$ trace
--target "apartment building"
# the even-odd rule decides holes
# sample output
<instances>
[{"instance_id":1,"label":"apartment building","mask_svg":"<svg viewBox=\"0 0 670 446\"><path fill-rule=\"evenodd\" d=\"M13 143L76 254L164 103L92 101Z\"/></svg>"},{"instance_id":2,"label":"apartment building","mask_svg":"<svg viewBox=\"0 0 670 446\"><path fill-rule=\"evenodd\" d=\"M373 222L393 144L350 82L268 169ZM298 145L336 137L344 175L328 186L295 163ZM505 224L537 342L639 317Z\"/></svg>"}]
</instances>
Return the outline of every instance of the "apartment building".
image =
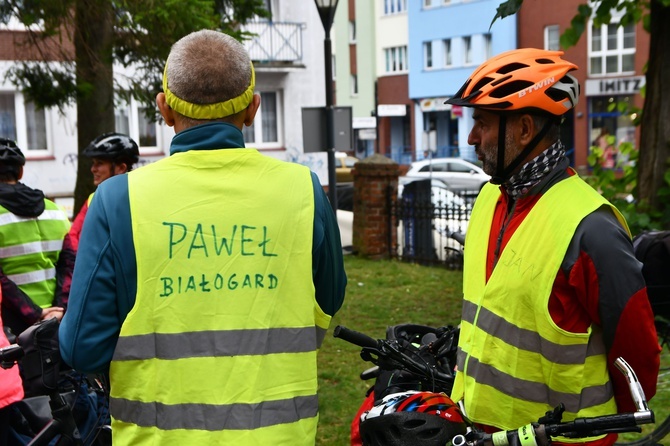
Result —
<instances>
[{"instance_id":1,"label":"apartment building","mask_svg":"<svg viewBox=\"0 0 670 446\"><path fill-rule=\"evenodd\" d=\"M621 14L613 10L611 24L597 26L590 20L577 45L566 50L564 58L578 65L579 69L573 73L581 84L580 102L564 123L561 136L575 167L587 170L590 147L602 142L601 135L607 134L615 136L613 159L609 161L609 166L616 169L626 162L616 149L622 142L632 142L639 148L639 127L634 126L632 122L636 115L634 110L619 104L641 108L644 102L639 90L646 84L643 69L649 54L649 36L641 24L635 25L618 26ZM558 50L560 35L568 28L581 0L565 0L560 2L525 2L518 15L518 36L519 46Z\"/></svg>"},{"instance_id":2,"label":"apartment building","mask_svg":"<svg viewBox=\"0 0 670 446\"><path fill-rule=\"evenodd\" d=\"M256 69L256 90L261 96L262 101L254 126L243 129L247 147L253 147L268 155L308 165L318 174L323 184L327 184L327 165L325 153L304 153L301 115L303 107L321 107L325 104L324 33L315 5L287 0L266 0L266 4L271 13L271 20L259 19L244 26L257 36L245 42ZM23 24L13 21L5 25L0 25L0 135L15 139L26 154L27 160L23 182L32 187L43 190L49 197L63 197L62 204L70 206L76 178L77 152L77 127L75 106L67 106L62 109L38 109L3 75L18 61L34 57L19 44L28 37ZM127 133L140 144L140 164L151 163L167 155L174 131L160 122L148 120L143 113L142 105L133 100L115 105L116 131ZM124 77L133 76L132 71L115 66L115 78L122 86Z\"/></svg>"},{"instance_id":3,"label":"apartment building","mask_svg":"<svg viewBox=\"0 0 670 446\"><path fill-rule=\"evenodd\" d=\"M449 97L456 93L477 66L492 56L517 47L516 16L511 16L490 25L500 1L496 0L422 0L410 2L408 11L409 33L409 95L414 105L415 159L421 159L430 155L434 157L455 156L476 162L475 150L467 144L468 134L472 126L471 109L443 104Z\"/></svg>"}]
</instances>

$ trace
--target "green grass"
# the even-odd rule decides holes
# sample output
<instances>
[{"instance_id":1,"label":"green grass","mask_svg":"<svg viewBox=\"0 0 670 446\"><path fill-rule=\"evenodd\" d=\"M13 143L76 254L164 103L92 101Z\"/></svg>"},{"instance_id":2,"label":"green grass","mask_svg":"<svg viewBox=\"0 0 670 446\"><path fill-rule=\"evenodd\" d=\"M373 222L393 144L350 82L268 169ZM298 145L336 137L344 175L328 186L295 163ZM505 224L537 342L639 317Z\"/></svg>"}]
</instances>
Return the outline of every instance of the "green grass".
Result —
<instances>
[{"instance_id":1,"label":"green grass","mask_svg":"<svg viewBox=\"0 0 670 446\"><path fill-rule=\"evenodd\" d=\"M352 256L345 256L345 266L348 278L346 298L342 308L334 317L319 354L320 418L316 444L326 446L349 445L350 422L358 409L371 382L364 382L359 379L359 373L373 365L359 358L360 348L332 336L334 326L342 325L375 338L385 338L386 327L402 323L414 323L436 327L459 322L462 298L462 272L436 267L428 267L394 261L371 261Z\"/></svg>"},{"instance_id":2,"label":"green grass","mask_svg":"<svg viewBox=\"0 0 670 446\"><path fill-rule=\"evenodd\" d=\"M343 306L333 319L319 354L320 416L316 446L349 446L350 424L360 405L371 382L364 382L359 379L359 373L373 365L360 359L360 348L332 336L334 326L342 325L376 338L384 338L387 326L403 323L414 323L438 327L459 322L462 298L462 273L438 267L428 267L394 261L371 261L352 256L345 256L345 266L348 277L347 293ZM666 369L666 376L659 381L659 390L649 405L657 414L657 422L670 415L670 359L667 344L664 348L663 365ZM635 438L629 437L628 442Z\"/></svg>"}]
</instances>

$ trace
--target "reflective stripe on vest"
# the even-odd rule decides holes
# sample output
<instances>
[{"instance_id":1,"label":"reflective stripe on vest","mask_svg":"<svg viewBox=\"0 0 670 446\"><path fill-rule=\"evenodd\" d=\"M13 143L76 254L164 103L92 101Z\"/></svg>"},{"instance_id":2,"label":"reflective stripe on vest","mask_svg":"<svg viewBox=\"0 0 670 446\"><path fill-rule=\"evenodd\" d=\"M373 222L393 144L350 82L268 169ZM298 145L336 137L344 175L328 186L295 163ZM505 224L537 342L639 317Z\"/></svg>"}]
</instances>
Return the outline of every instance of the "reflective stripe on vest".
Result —
<instances>
[{"instance_id":1,"label":"reflective stripe on vest","mask_svg":"<svg viewBox=\"0 0 670 446\"><path fill-rule=\"evenodd\" d=\"M65 235L70 227L70 222L65 212L57 204L45 199L45 209L39 217L31 218L17 216L0 205L0 236L2 243L0 250L0 264L8 278L14 282L37 305L43 308L51 306L53 301L56 284L56 273L55 268Z\"/></svg>"},{"instance_id":2,"label":"reflective stripe on vest","mask_svg":"<svg viewBox=\"0 0 670 446\"><path fill-rule=\"evenodd\" d=\"M493 214L500 191L496 186L486 185L478 196L467 233L464 273L464 303L458 354L459 370L452 394L453 399L464 399L467 414L473 421L505 429L512 429L536 420L561 402L567 405L563 420L571 420L578 416L592 416L615 413L616 409L606 363L606 351L598 327L592 326L587 333L569 333L556 327L548 311L548 301L555 279L575 230L584 217L602 206L611 205L575 174L558 183L543 195L512 236L501 255L491 276L486 283L486 259ZM627 228L622 216L612 207L622 224Z\"/></svg>"},{"instance_id":3,"label":"reflective stripe on vest","mask_svg":"<svg viewBox=\"0 0 670 446\"><path fill-rule=\"evenodd\" d=\"M128 180L132 225L138 272L136 303L123 324L110 369L111 387L111 410L115 444L138 444L148 437L156 444L314 444L318 416L316 354L331 319L316 304L311 268L314 209L313 188L310 173L305 167L276 160L248 148L183 152L129 173Z\"/></svg>"}]
</instances>

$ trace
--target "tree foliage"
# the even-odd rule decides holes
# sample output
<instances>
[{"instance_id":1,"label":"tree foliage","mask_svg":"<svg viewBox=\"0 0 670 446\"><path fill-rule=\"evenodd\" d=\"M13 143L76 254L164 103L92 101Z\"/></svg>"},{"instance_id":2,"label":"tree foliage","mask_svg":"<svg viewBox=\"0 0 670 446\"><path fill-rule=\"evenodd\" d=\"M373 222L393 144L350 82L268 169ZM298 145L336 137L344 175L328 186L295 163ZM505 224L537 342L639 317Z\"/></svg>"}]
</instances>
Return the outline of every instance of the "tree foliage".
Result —
<instances>
[{"instance_id":1,"label":"tree foliage","mask_svg":"<svg viewBox=\"0 0 670 446\"><path fill-rule=\"evenodd\" d=\"M641 132L639 152L632 148L623 148L634 155L634 169L624 170L622 176L610 181L611 174L595 167L593 172L598 178L592 183L601 187L613 185L621 192L631 190L635 202L625 205L636 210L629 215L636 220L640 229L647 227L659 227L670 228L670 157L670 129L667 124L670 120L670 92L666 87L670 81L670 26L670 0L601 0L597 2L585 2L579 5L568 29L564 31L560 38L561 47L566 48L576 45L591 19L595 26L612 23L612 13L617 12L618 27L642 22L644 28L650 35L650 46L646 70L645 100L639 123ZM498 19L517 13L523 4L523 0L506 0L499 5L491 25ZM592 163L597 159L597 151L589 158ZM628 187L622 181L632 183Z\"/></svg>"},{"instance_id":2,"label":"tree foliage","mask_svg":"<svg viewBox=\"0 0 670 446\"><path fill-rule=\"evenodd\" d=\"M114 101L136 99L153 114L155 95L161 90L162 69L172 43L189 33L201 29L218 29L241 40L250 37L240 26L256 16L267 17L262 0L4 0L0 4L0 22L7 23L12 17L24 24L28 30L19 45L25 60L18 61L7 73L7 77L38 107L57 107L62 111L65 106L77 104L78 145L80 153L91 140L102 133L114 131ZM75 209L78 209L93 189L88 160L80 156L75 193ZM133 75L123 78L114 74L113 66L132 68Z\"/></svg>"}]
</instances>

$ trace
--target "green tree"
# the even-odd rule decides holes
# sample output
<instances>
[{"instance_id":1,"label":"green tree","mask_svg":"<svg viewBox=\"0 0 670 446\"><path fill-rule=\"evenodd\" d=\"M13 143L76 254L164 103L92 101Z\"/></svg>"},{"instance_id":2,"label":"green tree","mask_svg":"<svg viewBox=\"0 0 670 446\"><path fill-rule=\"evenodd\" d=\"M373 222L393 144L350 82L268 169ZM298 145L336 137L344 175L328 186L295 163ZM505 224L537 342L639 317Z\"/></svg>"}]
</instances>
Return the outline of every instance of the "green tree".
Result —
<instances>
[{"instance_id":1,"label":"green tree","mask_svg":"<svg viewBox=\"0 0 670 446\"><path fill-rule=\"evenodd\" d=\"M115 130L114 101L134 98L144 104L154 114L154 97L161 90L162 69L172 43L190 32L202 29L218 29L239 39L249 36L239 27L255 16L268 16L262 0L4 0L0 4L0 22L7 23L13 16L27 27L21 50L26 60L18 61L8 72L9 79L38 107L57 107L62 110L65 105L76 103L79 153L98 135ZM79 156L75 192L75 210L79 209L94 187L88 158ZM133 68L136 74L132 78L122 79L114 76L113 70L114 64Z\"/></svg>"},{"instance_id":2,"label":"green tree","mask_svg":"<svg viewBox=\"0 0 670 446\"><path fill-rule=\"evenodd\" d=\"M670 205L667 192L670 180L670 91L670 46L670 0L602 0L598 3L586 2L579 5L570 27L561 36L560 43L563 48L568 48L576 44L583 33L590 19L597 25L610 23L613 11L619 11L623 14L619 22L620 26L641 22L650 35L650 45L646 73L646 94L640 122L641 132L640 146L637 170L637 188L636 192L639 211L654 214L667 229L670 222ZM502 18L515 13L521 8L524 0L506 0L500 4L492 23L498 18Z\"/></svg>"}]
</instances>

